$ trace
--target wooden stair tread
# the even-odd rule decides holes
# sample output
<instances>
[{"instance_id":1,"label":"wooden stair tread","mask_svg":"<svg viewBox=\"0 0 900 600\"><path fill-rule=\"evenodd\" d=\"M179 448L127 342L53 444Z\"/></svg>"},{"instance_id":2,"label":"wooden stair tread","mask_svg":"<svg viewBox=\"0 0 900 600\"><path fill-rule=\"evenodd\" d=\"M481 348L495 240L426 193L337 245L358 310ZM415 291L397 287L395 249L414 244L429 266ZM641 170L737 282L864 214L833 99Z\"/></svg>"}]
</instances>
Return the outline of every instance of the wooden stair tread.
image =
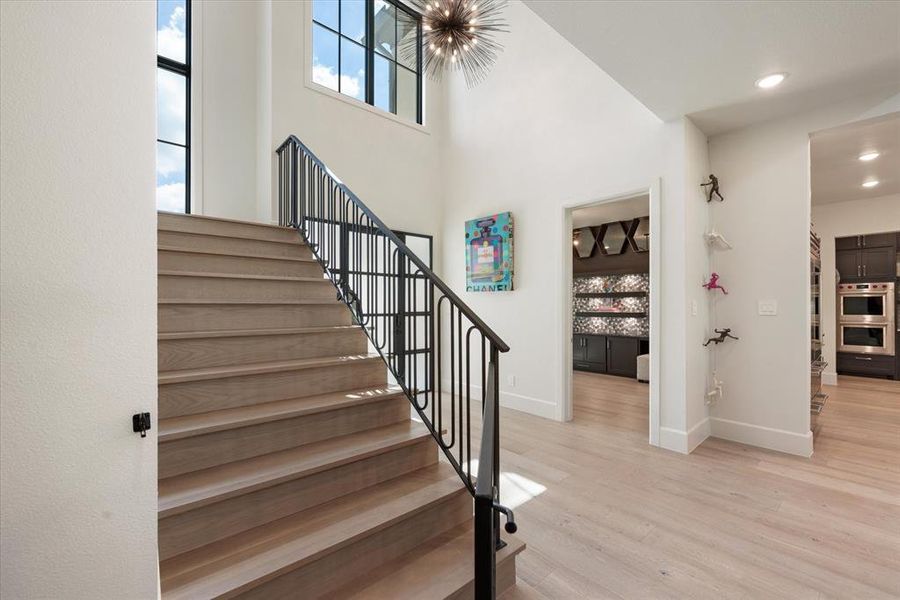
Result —
<instances>
[{"instance_id":1,"label":"wooden stair tread","mask_svg":"<svg viewBox=\"0 0 900 600\"><path fill-rule=\"evenodd\" d=\"M249 221L208 215L175 213L166 211L157 211L158 215L158 223L161 216L164 219L170 218L174 219L199 220L214 222L220 222L226 224L246 225L279 230L292 230L293 228L272 223L263 223L256 221ZM160 226L159 228L165 228Z\"/></svg>"},{"instance_id":2,"label":"wooden stair tread","mask_svg":"<svg viewBox=\"0 0 900 600\"><path fill-rule=\"evenodd\" d=\"M204 272L181 271L175 270L159 270L157 276L170 276L200 278L225 279L256 280L291 281L305 283L317 283L332 285L331 281L323 277L284 276L232 273Z\"/></svg>"},{"instance_id":3,"label":"wooden stair tread","mask_svg":"<svg viewBox=\"0 0 900 600\"><path fill-rule=\"evenodd\" d=\"M162 251L209 255L271 260L294 262L317 263L316 259L309 257L284 256L257 254L227 250L199 249L184 246L158 245L158 251Z\"/></svg>"},{"instance_id":4,"label":"wooden stair tread","mask_svg":"<svg viewBox=\"0 0 900 600\"><path fill-rule=\"evenodd\" d=\"M430 431L422 424L411 420L400 423L325 440L290 449L238 461L160 480L158 490L159 495L158 508L159 517L163 518L215 502L332 468L414 443L430 436Z\"/></svg>"},{"instance_id":5,"label":"wooden stair tread","mask_svg":"<svg viewBox=\"0 0 900 600\"><path fill-rule=\"evenodd\" d=\"M283 400L164 419L159 421L158 442L162 443L194 436L284 419L390 399L403 394L402 388L391 386L336 392L306 397Z\"/></svg>"},{"instance_id":6,"label":"wooden stair tread","mask_svg":"<svg viewBox=\"0 0 900 600\"><path fill-rule=\"evenodd\" d=\"M378 572L384 574L373 581L371 577L366 577L361 588L354 585L346 590L348 600L402 600L437 599L451 597L474 580L474 544L472 523L469 522L423 544L410 553L382 567ZM508 544L496 553L496 561L498 565L525 550L525 543L516 537L504 533L501 538Z\"/></svg>"},{"instance_id":7,"label":"wooden stair tread","mask_svg":"<svg viewBox=\"0 0 900 600\"><path fill-rule=\"evenodd\" d=\"M219 238L229 240L239 239L276 244L281 244L292 245L300 247L307 247L298 233L297 240L264 239L251 237L244 235L229 233L225 231L214 233L187 231L176 228L161 226L157 230L181 235L212 238Z\"/></svg>"},{"instance_id":8,"label":"wooden stair tread","mask_svg":"<svg viewBox=\"0 0 900 600\"><path fill-rule=\"evenodd\" d=\"M312 508L236 535L162 562L160 566L162 590L167 599L207 598L242 592L313 561L400 521L455 494L468 493L456 472L448 465L439 463Z\"/></svg>"},{"instance_id":9,"label":"wooden stair tread","mask_svg":"<svg viewBox=\"0 0 900 600\"><path fill-rule=\"evenodd\" d=\"M352 331L361 331L357 325L334 325L329 326L284 328L229 330L190 331L180 332L164 332L158 333L158 340L163 341L170 340L216 338L264 336L328 333L342 333Z\"/></svg>"},{"instance_id":10,"label":"wooden stair tread","mask_svg":"<svg viewBox=\"0 0 900 600\"><path fill-rule=\"evenodd\" d=\"M331 305L342 304L336 299L304 299L300 298L294 299L266 300L244 299L190 299L168 298L159 298L156 304L163 305L258 305L262 306L281 305Z\"/></svg>"},{"instance_id":11,"label":"wooden stair tread","mask_svg":"<svg viewBox=\"0 0 900 600\"><path fill-rule=\"evenodd\" d=\"M240 365L223 366L160 372L158 376L158 385L163 385L188 382L281 372L333 366L358 364L369 361L381 361L380 355L375 353L357 355L311 358L280 361L273 361Z\"/></svg>"}]
</instances>

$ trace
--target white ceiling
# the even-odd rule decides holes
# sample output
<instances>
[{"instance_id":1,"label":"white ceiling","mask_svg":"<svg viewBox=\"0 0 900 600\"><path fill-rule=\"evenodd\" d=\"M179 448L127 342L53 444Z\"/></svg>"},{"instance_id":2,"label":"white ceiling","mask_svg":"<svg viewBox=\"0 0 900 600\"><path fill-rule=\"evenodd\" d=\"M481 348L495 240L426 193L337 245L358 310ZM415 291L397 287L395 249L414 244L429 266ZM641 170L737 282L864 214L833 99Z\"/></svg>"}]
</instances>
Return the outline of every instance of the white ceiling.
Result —
<instances>
[{"instance_id":1,"label":"white ceiling","mask_svg":"<svg viewBox=\"0 0 900 600\"><path fill-rule=\"evenodd\" d=\"M688 114L708 136L862 94L884 92L886 97L900 91L900 2L863 0L845 1L718 1L672 0L667 2L633 1L523 0L535 12L664 121ZM776 72L789 72L789 77L777 88L762 91L753 85L759 77Z\"/></svg>"},{"instance_id":2,"label":"white ceiling","mask_svg":"<svg viewBox=\"0 0 900 600\"><path fill-rule=\"evenodd\" d=\"M573 229L591 226L597 226L607 223L647 216L649 212L649 194L601 204L572 210L572 221Z\"/></svg>"},{"instance_id":3,"label":"white ceiling","mask_svg":"<svg viewBox=\"0 0 900 600\"><path fill-rule=\"evenodd\" d=\"M850 124L814 133L810 137L812 204L817 205L876 197L900 193L900 113L893 113L886 116ZM863 162L858 160L859 154L875 150L881 155L873 161ZM880 181L878 186L864 189L861 184L870 178Z\"/></svg>"}]
</instances>

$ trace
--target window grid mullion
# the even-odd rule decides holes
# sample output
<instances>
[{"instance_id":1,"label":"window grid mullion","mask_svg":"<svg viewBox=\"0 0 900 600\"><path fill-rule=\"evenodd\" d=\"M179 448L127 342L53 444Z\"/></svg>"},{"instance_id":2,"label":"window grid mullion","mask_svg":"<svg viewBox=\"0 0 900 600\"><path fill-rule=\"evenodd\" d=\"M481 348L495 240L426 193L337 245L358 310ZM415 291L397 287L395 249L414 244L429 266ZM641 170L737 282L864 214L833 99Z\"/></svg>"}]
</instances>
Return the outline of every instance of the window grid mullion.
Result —
<instances>
[{"instance_id":1,"label":"window grid mullion","mask_svg":"<svg viewBox=\"0 0 900 600\"><path fill-rule=\"evenodd\" d=\"M374 93L374 68L375 52L374 31L375 27L374 20L374 0L366 0L366 41L365 45L366 67L366 103L373 106L375 105Z\"/></svg>"},{"instance_id":2,"label":"window grid mullion","mask_svg":"<svg viewBox=\"0 0 900 600\"><path fill-rule=\"evenodd\" d=\"M184 195L185 203L184 214L191 214L191 78L191 65L192 53L191 49L192 37L192 0L185 0L185 59L183 63L157 53L157 67L185 78L185 119L184 144L158 138L156 142L184 149L184 180L185 190ZM157 1L157 12L160 6ZM157 97L159 92L157 84Z\"/></svg>"},{"instance_id":3,"label":"window grid mullion","mask_svg":"<svg viewBox=\"0 0 900 600\"><path fill-rule=\"evenodd\" d=\"M399 105L398 101L400 68L408 68L399 62L399 24L401 11L414 19L416 26L416 69L407 69L416 75L416 123L423 124L423 84L422 63L423 55L422 44L423 32L421 16L413 13L394 0L386 0L394 7L394 57L386 57L389 67L393 68L394 77L391 81L389 72L389 112L399 116ZM375 107L375 63L376 55L375 32L375 0L365 0L365 43L359 45L363 47L365 54L365 103ZM338 16L337 31L313 18L311 23L337 35L338 46L337 51L337 92L344 93L342 81L344 67L342 57L345 43L357 43L343 33L343 2L338 0Z\"/></svg>"}]
</instances>

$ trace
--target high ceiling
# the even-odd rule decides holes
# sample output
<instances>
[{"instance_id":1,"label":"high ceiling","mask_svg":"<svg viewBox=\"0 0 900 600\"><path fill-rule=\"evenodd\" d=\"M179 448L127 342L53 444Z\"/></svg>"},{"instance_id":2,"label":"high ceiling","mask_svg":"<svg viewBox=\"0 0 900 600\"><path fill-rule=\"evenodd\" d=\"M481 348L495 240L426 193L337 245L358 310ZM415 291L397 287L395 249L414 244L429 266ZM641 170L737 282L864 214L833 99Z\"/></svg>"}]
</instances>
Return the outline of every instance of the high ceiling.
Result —
<instances>
[{"instance_id":1,"label":"high ceiling","mask_svg":"<svg viewBox=\"0 0 900 600\"><path fill-rule=\"evenodd\" d=\"M886 116L837 127L812 134L810 144L812 204L817 205L891 195L900 193L900 113L893 113ZM876 159L866 162L858 160L861 154L876 151L880 154ZM880 184L871 188L864 188L861 183L876 179ZM900 201L896 210L900 211Z\"/></svg>"},{"instance_id":2,"label":"high ceiling","mask_svg":"<svg viewBox=\"0 0 900 600\"><path fill-rule=\"evenodd\" d=\"M666 2L636 1L524 0L527 5L664 121L688 114L708 136L866 93L891 95L900 91L900 2L864 0L844 1L702 1L674 0ZM759 90L753 83L762 76L777 72L789 72L788 78L774 90Z\"/></svg>"}]
</instances>

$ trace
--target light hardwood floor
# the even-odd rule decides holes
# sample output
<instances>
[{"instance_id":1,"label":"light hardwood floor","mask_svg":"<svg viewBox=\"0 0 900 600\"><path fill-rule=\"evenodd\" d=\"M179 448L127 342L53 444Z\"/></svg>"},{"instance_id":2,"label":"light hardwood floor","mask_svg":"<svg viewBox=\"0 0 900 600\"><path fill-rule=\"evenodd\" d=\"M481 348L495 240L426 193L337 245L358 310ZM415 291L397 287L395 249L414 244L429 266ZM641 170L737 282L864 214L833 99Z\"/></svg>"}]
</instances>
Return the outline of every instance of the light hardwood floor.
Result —
<instances>
[{"instance_id":1,"label":"light hardwood floor","mask_svg":"<svg viewBox=\"0 0 900 600\"><path fill-rule=\"evenodd\" d=\"M827 388L830 398L819 420L813 458L803 459L710 438L688 457L647 445L647 386L622 378L576 372L574 419L572 423L557 423L509 410L502 410L502 494L505 502L515 504L520 536L528 548L518 559L518 584L502 600L598 598L863 598L900 598L900 382L841 377L840 386Z\"/></svg>"}]
</instances>

